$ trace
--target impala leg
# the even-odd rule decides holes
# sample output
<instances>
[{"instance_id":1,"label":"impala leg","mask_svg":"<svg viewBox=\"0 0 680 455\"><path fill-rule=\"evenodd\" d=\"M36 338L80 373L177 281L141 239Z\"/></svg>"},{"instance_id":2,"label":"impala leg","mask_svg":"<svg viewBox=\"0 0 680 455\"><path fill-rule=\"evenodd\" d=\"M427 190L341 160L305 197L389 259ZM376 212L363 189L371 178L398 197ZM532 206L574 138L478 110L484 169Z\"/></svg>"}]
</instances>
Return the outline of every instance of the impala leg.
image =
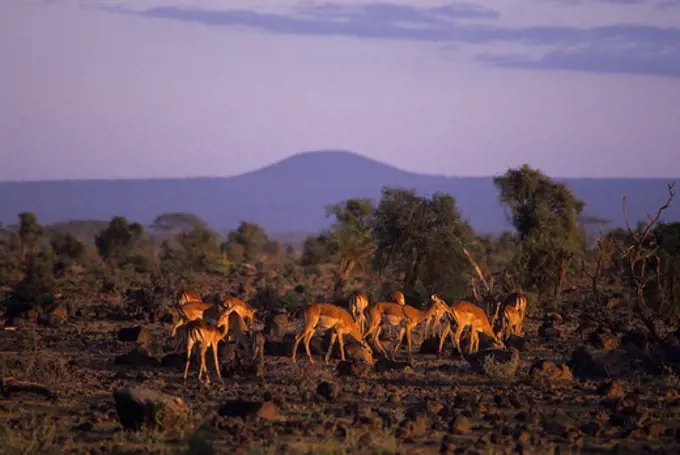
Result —
<instances>
[{"instance_id":1,"label":"impala leg","mask_svg":"<svg viewBox=\"0 0 680 455\"><path fill-rule=\"evenodd\" d=\"M327 363L330 358L334 344L335 344L337 337L335 330L332 331L330 343L327 353L325 357L325 362ZM344 360L344 359L345 358L341 359Z\"/></svg>"},{"instance_id":2,"label":"impala leg","mask_svg":"<svg viewBox=\"0 0 680 455\"><path fill-rule=\"evenodd\" d=\"M341 356L341 360L344 361L346 360L344 348L344 333L340 331L338 331L337 337L340 349Z\"/></svg>"},{"instance_id":3,"label":"impala leg","mask_svg":"<svg viewBox=\"0 0 680 455\"><path fill-rule=\"evenodd\" d=\"M408 348L408 354L409 362L413 362L412 351L412 333L413 327L407 327L406 330L406 336Z\"/></svg>"},{"instance_id":4,"label":"impala leg","mask_svg":"<svg viewBox=\"0 0 680 455\"><path fill-rule=\"evenodd\" d=\"M373 344L384 357L387 357L387 354L382 344L379 339L379 335L381 330L379 326L375 326L371 328L368 329L370 330L366 333L371 333L370 338Z\"/></svg>"},{"instance_id":5,"label":"impala leg","mask_svg":"<svg viewBox=\"0 0 680 455\"><path fill-rule=\"evenodd\" d=\"M187 342L187 358L185 368L184 377L184 381L186 385L186 381L190 364L190 359L194 346L194 342L190 337Z\"/></svg>"},{"instance_id":6,"label":"impala leg","mask_svg":"<svg viewBox=\"0 0 680 455\"><path fill-rule=\"evenodd\" d=\"M217 354L218 347L218 343L216 342L212 344L212 350L214 363L217 374L219 379L222 384L224 383L223 379L222 379L220 366L218 360L218 352Z\"/></svg>"},{"instance_id":7,"label":"impala leg","mask_svg":"<svg viewBox=\"0 0 680 455\"><path fill-rule=\"evenodd\" d=\"M292 356L293 363L296 363L296 356L298 347L300 342L306 337L308 329L306 327L302 332L295 337L295 341Z\"/></svg>"},{"instance_id":8,"label":"impala leg","mask_svg":"<svg viewBox=\"0 0 680 455\"><path fill-rule=\"evenodd\" d=\"M471 354L474 352L478 352L479 348L479 335L477 331L473 329L471 331L471 336L469 353Z\"/></svg>"},{"instance_id":9,"label":"impala leg","mask_svg":"<svg viewBox=\"0 0 680 455\"><path fill-rule=\"evenodd\" d=\"M202 344L200 348L200 354L201 372L205 374L206 382L206 384L210 384L210 380L208 371L207 370L205 358L207 352L208 346ZM199 383L200 381L200 374L199 376Z\"/></svg>"},{"instance_id":10,"label":"impala leg","mask_svg":"<svg viewBox=\"0 0 680 455\"><path fill-rule=\"evenodd\" d=\"M462 335L463 331L465 327L463 324L458 324L454 337L454 344L460 355L461 354L462 356L462 352L460 346L460 339Z\"/></svg>"},{"instance_id":11,"label":"impala leg","mask_svg":"<svg viewBox=\"0 0 680 455\"><path fill-rule=\"evenodd\" d=\"M451 335L451 328L450 324L446 324L442 332L440 339L438 351L438 355L441 355L446 339Z\"/></svg>"},{"instance_id":12,"label":"impala leg","mask_svg":"<svg viewBox=\"0 0 680 455\"><path fill-rule=\"evenodd\" d=\"M403 326L401 326L399 332L398 338L398 342L395 347L393 351L393 355L395 359L402 342L403 338L406 331L406 328Z\"/></svg>"},{"instance_id":13,"label":"impala leg","mask_svg":"<svg viewBox=\"0 0 680 455\"><path fill-rule=\"evenodd\" d=\"M304 343L305 348L308 359L311 364L315 363L314 362L313 357L311 353L309 345L312 338L314 334L314 331L310 331L305 338Z\"/></svg>"}]
</instances>

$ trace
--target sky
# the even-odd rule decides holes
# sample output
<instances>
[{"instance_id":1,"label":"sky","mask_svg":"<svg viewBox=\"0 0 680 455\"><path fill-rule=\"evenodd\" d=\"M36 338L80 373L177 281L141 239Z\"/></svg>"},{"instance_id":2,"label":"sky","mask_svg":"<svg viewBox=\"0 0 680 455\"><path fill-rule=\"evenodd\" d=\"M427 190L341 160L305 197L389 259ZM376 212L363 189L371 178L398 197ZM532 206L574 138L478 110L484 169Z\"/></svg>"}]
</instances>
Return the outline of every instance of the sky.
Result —
<instances>
[{"instance_id":1,"label":"sky","mask_svg":"<svg viewBox=\"0 0 680 455\"><path fill-rule=\"evenodd\" d=\"M301 152L324 149L346 149L413 172L454 176L489 176L526 163L556 177L675 177L680 175L680 0L510 0L445 1L413 0L373 1L217 0L0 0L0 181L22 180L228 176L241 174Z\"/></svg>"}]
</instances>

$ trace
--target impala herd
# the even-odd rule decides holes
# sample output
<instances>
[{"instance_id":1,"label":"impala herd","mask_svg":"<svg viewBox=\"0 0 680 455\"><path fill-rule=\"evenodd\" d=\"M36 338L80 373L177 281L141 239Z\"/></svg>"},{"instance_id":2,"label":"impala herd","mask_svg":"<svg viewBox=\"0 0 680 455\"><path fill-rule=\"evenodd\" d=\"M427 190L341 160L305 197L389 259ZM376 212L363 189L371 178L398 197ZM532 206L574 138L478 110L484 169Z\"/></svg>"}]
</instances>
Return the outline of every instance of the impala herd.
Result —
<instances>
[{"instance_id":1,"label":"impala herd","mask_svg":"<svg viewBox=\"0 0 680 455\"><path fill-rule=\"evenodd\" d=\"M364 359L373 362L373 351L369 341L381 355L389 357L379 338L384 328L398 329L397 342L391 355L396 356L405 334L408 348L408 357L412 361L412 344L413 330L425 322L425 334L439 335L438 355L441 354L447 337L451 336L455 348L461 353L460 342L465 328L470 326L469 354L479 350L479 333L483 333L491 339L494 345L501 348L505 347L503 340L512 335L521 336L526 307L526 296L521 292L514 292L498 305L490 323L484 310L479 306L466 301L455 302L450 306L436 294L431 295L431 305L424 311L406 304L403 293L398 291L392 293L389 301L379 301L370 306L367 294L357 290L350 296L348 310L340 306L328 303L313 303L303 309L304 327L296 335L291 359L295 364L298 347L302 341L309 362L314 363L309 344L316 331L331 331L331 342L325 357L326 363L330 358L335 342L339 344L341 359L345 361L345 348L344 339L347 334L356 341ZM201 295L193 291L182 291L177 296L175 308L179 317L171 331L174 349L178 351L185 344L187 354L184 378L186 382L192 352L196 346L200 363L199 372L199 383L205 373L206 383L210 383L205 360L206 351L211 347L217 376L222 380L218 359L218 343L228 337L252 359L259 357L263 363L264 335L253 327L256 310L240 299L231 297L217 305L203 302ZM456 327L455 333L452 328L453 323Z\"/></svg>"}]
</instances>

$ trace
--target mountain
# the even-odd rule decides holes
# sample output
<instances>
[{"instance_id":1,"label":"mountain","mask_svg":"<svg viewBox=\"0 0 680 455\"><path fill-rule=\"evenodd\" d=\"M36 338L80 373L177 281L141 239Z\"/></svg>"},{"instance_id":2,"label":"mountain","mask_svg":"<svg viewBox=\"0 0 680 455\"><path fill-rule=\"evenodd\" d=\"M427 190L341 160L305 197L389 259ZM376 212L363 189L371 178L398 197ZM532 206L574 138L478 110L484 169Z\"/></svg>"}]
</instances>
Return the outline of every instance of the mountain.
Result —
<instances>
[{"instance_id":1,"label":"mountain","mask_svg":"<svg viewBox=\"0 0 680 455\"><path fill-rule=\"evenodd\" d=\"M312 233L328 226L331 221L324 216L324 206L354 197L370 197L377 201L383 186L395 186L416 189L421 195L442 191L454 195L462 212L479 232L497 233L509 228L491 177L449 177L411 173L346 151L320 151L301 153L268 166L242 175L224 178L211 178L18 182L0 182L0 221L6 224L16 224L18 212L29 211L36 213L40 222L48 224L78 219L109 219L116 214L147 224L163 212L190 212L200 216L216 229L235 228L243 219L257 223L273 233ZM587 202L585 214L612 221L613 226L622 226L621 197L627 195L631 223L643 218L664 202L667 195L666 179L590 179L571 178L558 180L567 183L578 197ZM680 205L674 204L665 214L664 219L680 220Z\"/></svg>"}]
</instances>

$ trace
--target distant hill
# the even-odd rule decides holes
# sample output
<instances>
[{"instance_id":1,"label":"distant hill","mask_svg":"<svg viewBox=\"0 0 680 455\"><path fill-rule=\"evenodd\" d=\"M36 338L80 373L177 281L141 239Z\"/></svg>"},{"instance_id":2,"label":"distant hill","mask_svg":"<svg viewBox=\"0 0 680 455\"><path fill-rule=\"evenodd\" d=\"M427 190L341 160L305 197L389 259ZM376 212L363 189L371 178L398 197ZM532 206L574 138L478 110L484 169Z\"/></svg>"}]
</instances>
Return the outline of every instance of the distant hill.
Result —
<instances>
[{"instance_id":1,"label":"distant hill","mask_svg":"<svg viewBox=\"0 0 680 455\"><path fill-rule=\"evenodd\" d=\"M423 195L441 191L454 195L464 215L479 232L497 233L509 228L491 177L448 177L410 173L350 152L338 151L322 151L301 153L258 170L234 177L216 178L18 182L0 182L0 221L6 224L15 224L20 211L36 212L40 222L49 224L71 220L107 220L116 214L148 225L160 213L182 211L197 214L219 231L236 227L242 219L260 224L272 233L295 234L316 232L329 225L330 220L324 217L324 205L355 197L369 197L378 200L382 186L413 188ZM627 194L631 221L642 219L666 199L666 179L576 179L562 179L579 197L587 202L585 214L613 221L612 226L622 226L621 197ZM680 200L666 212L664 219L680 220Z\"/></svg>"}]
</instances>

